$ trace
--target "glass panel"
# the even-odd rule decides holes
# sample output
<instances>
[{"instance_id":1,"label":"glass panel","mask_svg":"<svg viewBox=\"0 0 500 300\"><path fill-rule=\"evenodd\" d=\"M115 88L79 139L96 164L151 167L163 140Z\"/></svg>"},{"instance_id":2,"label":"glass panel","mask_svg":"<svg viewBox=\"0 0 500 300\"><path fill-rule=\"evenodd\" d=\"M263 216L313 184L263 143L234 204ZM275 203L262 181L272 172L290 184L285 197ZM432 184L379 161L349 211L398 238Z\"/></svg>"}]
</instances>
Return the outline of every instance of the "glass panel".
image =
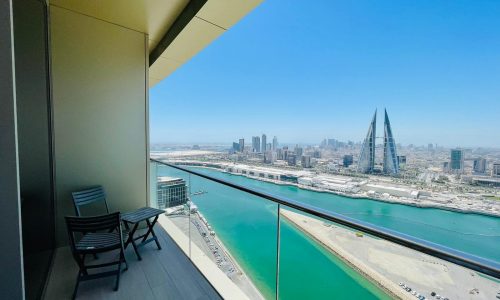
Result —
<instances>
[{"instance_id":1,"label":"glass panel","mask_svg":"<svg viewBox=\"0 0 500 300\"><path fill-rule=\"evenodd\" d=\"M381 299L414 297L422 299L462 299L480 295L486 299L493 299L499 291L499 282L487 276L382 239L358 232L340 225L282 206L280 217L281 221L280 268L280 299L302 299L314 295L314 298L365 299Z\"/></svg>"},{"instance_id":2,"label":"glass panel","mask_svg":"<svg viewBox=\"0 0 500 300\"><path fill-rule=\"evenodd\" d=\"M277 204L266 200L197 176L191 176L192 203L197 207L197 212L191 215L193 226L196 232L192 232L192 243L204 251L217 266L251 299L257 299L261 298L274 299L276 290L277 236ZM205 169L196 167L196 171L203 173Z\"/></svg>"},{"instance_id":3,"label":"glass panel","mask_svg":"<svg viewBox=\"0 0 500 300\"><path fill-rule=\"evenodd\" d=\"M485 275L457 265L317 217L283 206L279 207L276 203L201 177L160 164L154 164L151 169L156 179L156 185L152 183L152 194L157 195L157 199L152 198L152 205L163 206L158 189L163 176L183 179L186 183L186 205L169 213L168 218L173 226L165 228L171 236L182 232L184 239L174 238L188 254L191 260L212 283L216 280L215 288L223 295L222 289L232 288L252 299L273 299L279 295L279 299L328 299L332 298L347 299L386 299L397 298L456 299L474 297L489 299L497 295L500 282ZM227 174L200 167L187 168L212 177L227 180ZM279 267L277 270L278 244L279 237ZM279 271L278 294L276 279Z\"/></svg>"},{"instance_id":4,"label":"glass panel","mask_svg":"<svg viewBox=\"0 0 500 300\"><path fill-rule=\"evenodd\" d=\"M159 166L158 174L166 174L176 177L186 178L189 182L190 212L190 250L190 258L199 268L209 280L215 275L224 287L236 289L251 299L276 299L277 235L277 204L224 185L193 175L164 166ZM201 168L192 168L202 173L208 170ZM218 289L222 286L214 286Z\"/></svg>"},{"instance_id":5,"label":"glass panel","mask_svg":"<svg viewBox=\"0 0 500 300\"><path fill-rule=\"evenodd\" d=\"M51 137L49 105L48 77L47 44L47 31L46 6L43 1L12 1L13 7L15 64L16 70L15 74L19 175L21 202L23 247L22 252L23 258L25 293L26 299L38 299L42 297L45 283L51 268L55 244L55 228L53 184L52 180L53 170L52 165ZM3 243L11 243L8 237L4 237ZM8 229L2 226L2 229L8 233ZM4 265L1 271L6 272ZM4 138L2 133L2 144Z\"/></svg>"},{"instance_id":6,"label":"glass panel","mask_svg":"<svg viewBox=\"0 0 500 300\"><path fill-rule=\"evenodd\" d=\"M189 185L190 183L188 174L155 162L151 162L150 169L151 174L150 178L150 206L165 210L166 222L164 228L187 255L189 256Z\"/></svg>"}]
</instances>

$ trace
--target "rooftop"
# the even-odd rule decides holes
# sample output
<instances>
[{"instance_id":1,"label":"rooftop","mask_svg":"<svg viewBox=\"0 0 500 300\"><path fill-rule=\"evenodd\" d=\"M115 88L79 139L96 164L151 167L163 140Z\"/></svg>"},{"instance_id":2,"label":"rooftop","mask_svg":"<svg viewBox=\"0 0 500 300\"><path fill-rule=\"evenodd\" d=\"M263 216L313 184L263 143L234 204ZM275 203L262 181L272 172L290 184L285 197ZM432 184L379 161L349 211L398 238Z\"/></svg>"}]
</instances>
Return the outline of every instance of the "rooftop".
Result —
<instances>
[{"instance_id":1,"label":"rooftop","mask_svg":"<svg viewBox=\"0 0 500 300\"><path fill-rule=\"evenodd\" d=\"M178 178L166 176L160 176L157 178L157 182L170 182L181 181L185 181L181 178Z\"/></svg>"}]
</instances>

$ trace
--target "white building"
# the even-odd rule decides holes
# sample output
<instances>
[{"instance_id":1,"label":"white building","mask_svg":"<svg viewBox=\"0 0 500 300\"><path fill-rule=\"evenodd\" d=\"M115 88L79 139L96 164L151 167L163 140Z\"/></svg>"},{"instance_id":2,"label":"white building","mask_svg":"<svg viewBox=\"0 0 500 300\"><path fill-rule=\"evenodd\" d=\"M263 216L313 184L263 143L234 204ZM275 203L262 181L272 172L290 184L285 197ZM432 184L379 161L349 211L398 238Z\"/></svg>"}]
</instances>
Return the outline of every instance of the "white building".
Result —
<instances>
[{"instance_id":1,"label":"white building","mask_svg":"<svg viewBox=\"0 0 500 300\"><path fill-rule=\"evenodd\" d=\"M392 196L412 198L418 198L420 193L419 191L410 189L404 187L392 186L377 184L365 184L361 186L361 189L366 191L370 193L370 192L382 194L386 193Z\"/></svg>"}]
</instances>

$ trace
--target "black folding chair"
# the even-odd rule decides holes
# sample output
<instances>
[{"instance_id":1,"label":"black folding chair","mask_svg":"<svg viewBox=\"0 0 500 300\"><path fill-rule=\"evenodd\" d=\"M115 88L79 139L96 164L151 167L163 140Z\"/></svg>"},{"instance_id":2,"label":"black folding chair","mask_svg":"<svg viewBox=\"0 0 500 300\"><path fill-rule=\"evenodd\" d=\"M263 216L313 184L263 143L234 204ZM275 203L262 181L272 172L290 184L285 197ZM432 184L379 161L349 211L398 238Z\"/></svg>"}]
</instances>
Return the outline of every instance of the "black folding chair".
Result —
<instances>
[{"instance_id":1,"label":"black folding chair","mask_svg":"<svg viewBox=\"0 0 500 300\"><path fill-rule=\"evenodd\" d=\"M100 202L104 202L105 211L98 214L105 214L103 213L109 214L109 209L107 204L105 191L102 186L95 186L97 187L90 188L82 191L72 192L72 196L75 210L76 216L82 216L80 209L81 207L89 205L93 203ZM94 254L94 258L97 259L98 258L97 254ZM127 231L129 230L123 229Z\"/></svg>"},{"instance_id":2,"label":"black folding chair","mask_svg":"<svg viewBox=\"0 0 500 300\"><path fill-rule=\"evenodd\" d=\"M80 209L81 207L97 202L104 202L105 209L107 214L109 214L109 209L107 204L105 191L102 186L96 186L96 187L80 191L74 192L72 194L75 210L77 216L82 216Z\"/></svg>"},{"instance_id":3,"label":"black folding chair","mask_svg":"<svg viewBox=\"0 0 500 300\"><path fill-rule=\"evenodd\" d=\"M127 237L122 236L120 212L105 215L90 217L66 217L66 223L70 241L70 245L73 256L79 267L76 285L73 294L72 299L76 298L78 288L80 281L84 281L91 280L108 276L116 275L116 282L114 290L118 291L122 263L125 263L125 271L129 268L124 253L124 241ZM108 252L119 249L119 256L118 260L99 264L86 264L85 259L86 255L94 255L98 253ZM117 269L103 272L90 274L89 271L95 269L113 266L118 265Z\"/></svg>"}]
</instances>

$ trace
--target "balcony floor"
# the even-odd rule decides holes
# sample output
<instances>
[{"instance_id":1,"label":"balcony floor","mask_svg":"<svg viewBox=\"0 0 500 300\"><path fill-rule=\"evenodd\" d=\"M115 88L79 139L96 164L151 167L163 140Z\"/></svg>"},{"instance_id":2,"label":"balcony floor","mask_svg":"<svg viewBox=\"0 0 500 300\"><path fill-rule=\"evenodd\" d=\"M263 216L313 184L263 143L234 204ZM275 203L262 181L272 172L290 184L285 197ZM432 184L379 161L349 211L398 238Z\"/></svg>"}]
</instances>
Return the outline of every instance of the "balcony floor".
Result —
<instances>
[{"instance_id":1,"label":"balcony floor","mask_svg":"<svg viewBox=\"0 0 500 300\"><path fill-rule=\"evenodd\" d=\"M152 299L222 299L219 295L205 278L189 260L165 231L159 226L155 226L155 231L160 239L162 250L158 250L154 242L139 249L143 261L138 261L131 245L126 250L126 256L129 267L127 271L122 272L120 279L120 286L118 291L113 291L115 280L115 276L81 282L78 290L77 299L139 299L143 300ZM78 268L71 254L69 247L63 247L56 250L53 266L45 293L45 299L70 299L75 285ZM118 253L100 254L98 261L103 261L109 257L114 258Z\"/></svg>"}]
</instances>

